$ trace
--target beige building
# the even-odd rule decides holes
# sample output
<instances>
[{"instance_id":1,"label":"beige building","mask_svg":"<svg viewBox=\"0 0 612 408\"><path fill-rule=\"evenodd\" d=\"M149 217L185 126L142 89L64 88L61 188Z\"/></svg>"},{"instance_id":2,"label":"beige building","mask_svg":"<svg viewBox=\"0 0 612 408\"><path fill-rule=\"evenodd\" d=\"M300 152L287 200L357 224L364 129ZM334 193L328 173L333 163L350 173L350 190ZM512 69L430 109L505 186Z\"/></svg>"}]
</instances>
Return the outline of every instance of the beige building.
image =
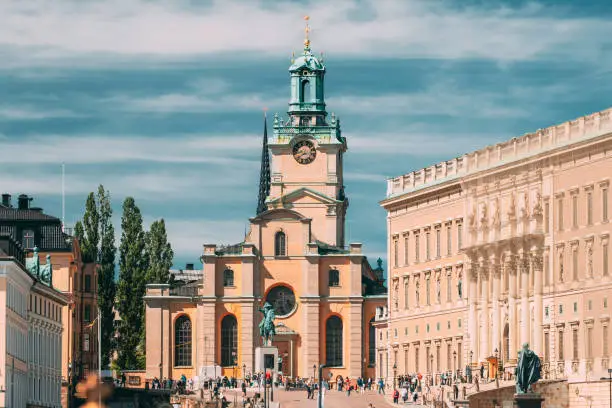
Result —
<instances>
[{"instance_id":1,"label":"beige building","mask_svg":"<svg viewBox=\"0 0 612 408\"><path fill-rule=\"evenodd\" d=\"M26 260L24 250L9 236L0 234L0 368L0 391L0 404L4 407L61 407L61 374L62 362L61 358L63 326L62 310L67 304L68 298L53 287L51 263L33 263Z\"/></svg>"},{"instance_id":2,"label":"beige building","mask_svg":"<svg viewBox=\"0 0 612 408\"><path fill-rule=\"evenodd\" d=\"M543 375L550 378L593 379L601 377L610 366L610 302L612 298L612 283L610 258L610 181L612 174L612 108L604 111L518 137L429 167L388 180L387 196L381 203L387 212L390 277L389 316L380 326L387 326L388 340L380 334L377 345L380 353L388 353L388 363L377 371L386 376L393 375L390 365L397 364L397 373L436 373L483 364L492 378L499 364L508 372L512 370L521 344L528 342L543 360Z\"/></svg>"}]
</instances>

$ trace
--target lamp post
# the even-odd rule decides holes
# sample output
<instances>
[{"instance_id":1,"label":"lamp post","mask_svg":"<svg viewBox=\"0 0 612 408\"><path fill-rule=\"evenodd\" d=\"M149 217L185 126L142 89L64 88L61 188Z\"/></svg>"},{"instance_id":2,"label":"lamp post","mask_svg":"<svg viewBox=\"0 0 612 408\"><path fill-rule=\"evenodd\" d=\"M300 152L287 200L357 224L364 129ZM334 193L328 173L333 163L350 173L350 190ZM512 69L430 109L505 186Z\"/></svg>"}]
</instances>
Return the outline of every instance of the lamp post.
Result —
<instances>
[{"instance_id":1,"label":"lamp post","mask_svg":"<svg viewBox=\"0 0 612 408\"><path fill-rule=\"evenodd\" d=\"M457 375L457 363L456 365L457 352L455 349L453 352L453 377L456 377Z\"/></svg>"},{"instance_id":2,"label":"lamp post","mask_svg":"<svg viewBox=\"0 0 612 408\"><path fill-rule=\"evenodd\" d=\"M601 377L601 380L604 381L608 381L609 385L609 407L612 408L612 369L607 369L609 376L608 378L604 377Z\"/></svg>"},{"instance_id":3,"label":"lamp post","mask_svg":"<svg viewBox=\"0 0 612 408\"><path fill-rule=\"evenodd\" d=\"M499 370L499 352L497 348L495 348L494 353L495 353L496 363L495 375L496 387L499 388L499 380L498 376Z\"/></svg>"},{"instance_id":4,"label":"lamp post","mask_svg":"<svg viewBox=\"0 0 612 408\"><path fill-rule=\"evenodd\" d=\"M313 364L313 382L315 381L316 377L316 373L317 365L315 364Z\"/></svg>"},{"instance_id":5,"label":"lamp post","mask_svg":"<svg viewBox=\"0 0 612 408\"><path fill-rule=\"evenodd\" d=\"M397 363L395 362L394 361L393 370L394 374L393 381L393 388L395 391L396 387L397 367Z\"/></svg>"},{"instance_id":6,"label":"lamp post","mask_svg":"<svg viewBox=\"0 0 612 408\"><path fill-rule=\"evenodd\" d=\"M246 364L243 363L242 368L242 370L243 380L246 381Z\"/></svg>"}]
</instances>

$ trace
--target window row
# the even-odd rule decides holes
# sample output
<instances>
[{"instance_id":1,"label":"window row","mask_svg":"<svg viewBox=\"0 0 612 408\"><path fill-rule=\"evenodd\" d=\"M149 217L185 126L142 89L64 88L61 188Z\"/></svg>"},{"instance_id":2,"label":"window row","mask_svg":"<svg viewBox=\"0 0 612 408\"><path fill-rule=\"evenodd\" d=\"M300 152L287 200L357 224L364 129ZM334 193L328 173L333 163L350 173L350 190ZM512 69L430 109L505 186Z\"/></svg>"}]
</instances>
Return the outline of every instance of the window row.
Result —
<instances>
[{"instance_id":1,"label":"window row","mask_svg":"<svg viewBox=\"0 0 612 408\"><path fill-rule=\"evenodd\" d=\"M445 341L444 344L440 342L433 344L426 342L424 347L419 344L415 344L411 346L405 346L403 349L403 368L402 363L399 359L399 349L393 350L394 365L399 368L399 372L408 373L421 372L423 366L422 359L425 359L425 371L426 373L456 370L460 368L462 364L462 342L458 340L455 344L451 341ZM422 354L423 347L426 353Z\"/></svg>"},{"instance_id":2,"label":"window row","mask_svg":"<svg viewBox=\"0 0 612 408\"><path fill-rule=\"evenodd\" d=\"M568 359L575 361L582 359L592 360L595 356L610 357L610 331L608 321L601 323L597 334L595 334L596 322L592 321L583 325L582 332L582 340L580 334L580 324L572 324L568 330L564 327L549 331L544 331L544 347L543 360L548 363L551 359L551 344L555 341L556 356L556 361L564 361ZM566 344L568 340L571 341L569 351ZM600 337L602 341L599 341Z\"/></svg>"},{"instance_id":3,"label":"window row","mask_svg":"<svg viewBox=\"0 0 612 408\"><path fill-rule=\"evenodd\" d=\"M435 322L435 330L438 332L442 330L442 322ZM425 323L425 332L430 333L433 326L429 323ZM413 335L419 335L419 326L418 324L414 326L414 331ZM403 337L409 336L409 327L404 327ZM457 329L462 329L462 320L460 317L457 321ZM394 328L393 334L395 338L399 338L399 332L398 328ZM446 329L451 331L452 327L450 319L446 323ZM382 337L382 332L381 335Z\"/></svg>"},{"instance_id":4,"label":"window row","mask_svg":"<svg viewBox=\"0 0 612 408\"><path fill-rule=\"evenodd\" d=\"M61 306L53 304L54 303L40 296L30 294L30 300L29 311L55 321L62 322Z\"/></svg>"},{"instance_id":5,"label":"window row","mask_svg":"<svg viewBox=\"0 0 612 408\"><path fill-rule=\"evenodd\" d=\"M556 246L556 256L557 272L554 278L554 283L563 283L569 281L577 281L584 278L592 278L595 276L610 276L609 236L605 235L599 238L599 245L597 245L594 237L587 238L582 243L578 240L571 241L568 245L561 243ZM546 284L549 280L547 262L545 262L545 274ZM568 257L570 262L567 266Z\"/></svg>"},{"instance_id":6,"label":"window row","mask_svg":"<svg viewBox=\"0 0 612 408\"><path fill-rule=\"evenodd\" d=\"M593 300L589 298L586 302L586 311L593 311ZM544 310L544 314L545 318L549 318L552 311L550 306L545 306ZM564 314L564 305L559 303L558 308L558 315L561 316ZM604 297L602 301L602 306L605 311L608 307L608 298ZM578 313L579 311L578 302L573 302L573 312Z\"/></svg>"},{"instance_id":7,"label":"window row","mask_svg":"<svg viewBox=\"0 0 612 408\"><path fill-rule=\"evenodd\" d=\"M464 299L464 291L462 275L462 267L458 266L456 273L456 280L453 279L453 274L452 267L448 267L444 269L445 273L440 269L433 272L425 272L424 277L424 285L421 278L418 273L411 276L404 276L402 279L403 288L401 297L403 298L403 309L408 310L412 306L417 308L423 305L428 306L445 302L451 302ZM395 279L393 290L393 306L395 310L399 310L400 298L399 279ZM424 295L424 303L421 297Z\"/></svg>"},{"instance_id":8,"label":"window row","mask_svg":"<svg viewBox=\"0 0 612 408\"><path fill-rule=\"evenodd\" d=\"M393 246L392 251L393 267L404 266L451 256L456 252L462 249L462 242L463 228L462 219L454 222L450 221L442 224L416 229L410 232L404 232L401 236L397 235L393 236L392 241Z\"/></svg>"},{"instance_id":9,"label":"window row","mask_svg":"<svg viewBox=\"0 0 612 408\"><path fill-rule=\"evenodd\" d=\"M591 185L583 187L582 190L578 189L570 190L568 198L562 193L555 195L556 205L556 222L558 231L562 231L568 227L565 220L568 215L571 215L571 228L575 229L581 226L592 226L597 219L603 223L609 222L609 182L599 183L599 189ZM550 212L550 206L549 202L545 202L544 211L544 215L545 223L544 227L547 234L550 230L549 220Z\"/></svg>"}]
</instances>

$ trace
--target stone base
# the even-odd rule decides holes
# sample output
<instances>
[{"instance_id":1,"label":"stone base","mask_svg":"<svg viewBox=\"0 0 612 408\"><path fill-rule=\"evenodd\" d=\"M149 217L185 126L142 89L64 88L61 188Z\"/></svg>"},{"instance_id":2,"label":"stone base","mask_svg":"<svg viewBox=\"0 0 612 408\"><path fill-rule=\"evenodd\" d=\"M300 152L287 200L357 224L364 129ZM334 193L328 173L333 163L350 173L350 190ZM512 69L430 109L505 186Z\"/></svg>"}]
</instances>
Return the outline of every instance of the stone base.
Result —
<instances>
[{"instance_id":1,"label":"stone base","mask_svg":"<svg viewBox=\"0 0 612 408\"><path fill-rule=\"evenodd\" d=\"M277 371L278 363L278 348L273 346L264 346L255 348L255 372L264 372L266 368L270 371L274 373Z\"/></svg>"},{"instance_id":2,"label":"stone base","mask_svg":"<svg viewBox=\"0 0 612 408\"><path fill-rule=\"evenodd\" d=\"M528 393L524 394L514 394L515 407L520 408L541 408L544 398L540 394L536 393Z\"/></svg>"}]
</instances>

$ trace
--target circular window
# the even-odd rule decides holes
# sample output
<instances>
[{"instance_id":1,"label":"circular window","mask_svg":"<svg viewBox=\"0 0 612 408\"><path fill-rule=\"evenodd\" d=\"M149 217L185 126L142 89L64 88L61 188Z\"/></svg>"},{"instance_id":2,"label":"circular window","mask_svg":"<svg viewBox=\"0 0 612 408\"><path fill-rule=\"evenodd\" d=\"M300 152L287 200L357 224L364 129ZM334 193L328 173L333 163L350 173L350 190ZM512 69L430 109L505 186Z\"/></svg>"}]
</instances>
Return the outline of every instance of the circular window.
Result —
<instances>
[{"instance_id":1,"label":"circular window","mask_svg":"<svg viewBox=\"0 0 612 408\"><path fill-rule=\"evenodd\" d=\"M270 290L265 300L272 305L274 309L275 313L277 317L282 317L286 316L290 314L295 310L296 304L295 296L292 290L285 286L276 286Z\"/></svg>"}]
</instances>

